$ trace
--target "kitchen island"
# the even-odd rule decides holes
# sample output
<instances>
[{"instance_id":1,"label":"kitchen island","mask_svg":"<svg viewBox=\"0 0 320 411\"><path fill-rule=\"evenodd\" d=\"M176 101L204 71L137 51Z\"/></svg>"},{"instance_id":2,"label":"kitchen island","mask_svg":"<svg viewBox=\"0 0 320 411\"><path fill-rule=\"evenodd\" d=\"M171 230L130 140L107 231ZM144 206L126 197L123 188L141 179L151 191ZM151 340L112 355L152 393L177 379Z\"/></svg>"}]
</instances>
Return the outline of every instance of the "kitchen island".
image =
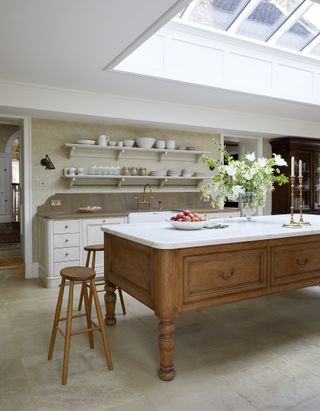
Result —
<instances>
[{"instance_id":1,"label":"kitchen island","mask_svg":"<svg viewBox=\"0 0 320 411\"><path fill-rule=\"evenodd\" d=\"M296 229L283 228L281 224L289 222L289 215L255 217L250 221L238 218L215 221L229 225L222 229L203 229L195 231L183 231L172 228L169 222L162 223L103 226L105 240L106 318L106 325L115 325L115 291L116 285L153 310L159 319L160 379L168 381L175 377L174 361L175 337L174 319L180 313L277 293L319 284L320 280L320 216L308 215L307 219L312 225Z\"/></svg>"}]
</instances>

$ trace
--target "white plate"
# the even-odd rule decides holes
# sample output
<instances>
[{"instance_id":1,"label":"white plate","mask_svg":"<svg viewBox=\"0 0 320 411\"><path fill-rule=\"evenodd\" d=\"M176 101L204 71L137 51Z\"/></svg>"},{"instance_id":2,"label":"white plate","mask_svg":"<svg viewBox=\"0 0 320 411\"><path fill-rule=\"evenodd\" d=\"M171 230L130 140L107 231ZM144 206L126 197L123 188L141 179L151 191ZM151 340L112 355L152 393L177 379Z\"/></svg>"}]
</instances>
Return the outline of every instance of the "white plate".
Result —
<instances>
[{"instance_id":1,"label":"white plate","mask_svg":"<svg viewBox=\"0 0 320 411\"><path fill-rule=\"evenodd\" d=\"M190 222L183 222L178 221L170 220L171 225L175 228L177 229L184 230L197 230L203 228L204 224L208 221Z\"/></svg>"},{"instance_id":2,"label":"white plate","mask_svg":"<svg viewBox=\"0 0 320 411\"><path fill-rule=\"evenodd\" d=\"M94 140L79 140L75 142L78 144L82 144L91 145L95 145L96 143L96 141Z\"/></svg>"}]
</instances>

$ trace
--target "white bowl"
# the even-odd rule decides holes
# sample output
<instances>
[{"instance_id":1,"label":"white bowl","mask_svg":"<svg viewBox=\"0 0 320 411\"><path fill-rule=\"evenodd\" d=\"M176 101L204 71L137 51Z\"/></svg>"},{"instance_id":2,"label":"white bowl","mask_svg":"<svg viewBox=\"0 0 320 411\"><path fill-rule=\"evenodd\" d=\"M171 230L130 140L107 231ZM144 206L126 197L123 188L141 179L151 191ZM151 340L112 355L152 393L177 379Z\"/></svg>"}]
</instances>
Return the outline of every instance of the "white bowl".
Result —
<instances>
[{"instance_id":1,"label":"white bowl","mask_svg":"<svg viewBox=\"0 0 320 411\"><path fill-rule=\"evenodd\" d=\"M200 221L190 222L178 221L170 220L171 225L175 228L177 229L184 230L197 230L203 228L204 224L208 221Z\"/></svg>"},{"instance_id":2,"label":"white bowl","mask_svg":"<svg viewBox=\"0 0 320 411\"><path fill-rule=\"evenodd\" d=\"M134 144L134 140L124 140L123 143L124 147L132 147Z\"/></svg>"},{"instance_id":3,"label":"white bowl","mask_svg":"<svg viewBox=\"0 0 320 411\"><path fill-rule=\"evenodd\" d=\"M137 146L141 148L145 148L148 149L152 147L155 142L155 138L143 137L139 137L141 138L137 138L136 141Z\"/></svg>"}]
</instances>

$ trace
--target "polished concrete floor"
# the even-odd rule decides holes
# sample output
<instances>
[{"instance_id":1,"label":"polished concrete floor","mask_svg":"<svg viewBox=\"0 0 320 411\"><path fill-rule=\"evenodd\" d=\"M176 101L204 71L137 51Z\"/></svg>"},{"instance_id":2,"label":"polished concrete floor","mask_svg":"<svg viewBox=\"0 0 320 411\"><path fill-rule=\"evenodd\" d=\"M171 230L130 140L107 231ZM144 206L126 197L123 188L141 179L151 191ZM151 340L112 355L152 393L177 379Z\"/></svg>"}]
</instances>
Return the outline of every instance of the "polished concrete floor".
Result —
<instances>
[{"instance_id":1,"label":"polished concrete floor","mask_svg":"<svg viewBox=\"0 0 320 411\"><path fill-rule=\"evenodd\" d=\"M58 335L53 361L47 361L47 350L58 289L44 289L37 280L23 280L16 277L13 270L2 270L0 274L0 411L40 410L57 410L170 411L238 411L271 410L320 411L320 288L316 287L187 314L177 319L176 379L170 383L158 380L157 320L152 312L125 294L128 316L118 315L118 325L107 329L112 351L114 370L108 371L103 353L99 334L95 335L96 346L94 350L89 350L87 337L83 335L72 337L68 385L61 386L63 347L62 337Z\"/></svg>"}]
</instances>

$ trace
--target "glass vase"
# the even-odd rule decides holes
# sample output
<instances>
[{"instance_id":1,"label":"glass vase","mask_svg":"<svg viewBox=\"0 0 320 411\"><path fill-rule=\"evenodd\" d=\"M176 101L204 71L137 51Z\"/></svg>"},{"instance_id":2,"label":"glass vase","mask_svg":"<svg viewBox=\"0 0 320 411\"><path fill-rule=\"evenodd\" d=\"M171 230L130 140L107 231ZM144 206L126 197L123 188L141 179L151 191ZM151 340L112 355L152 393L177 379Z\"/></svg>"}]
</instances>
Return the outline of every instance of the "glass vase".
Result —
<instances>
[{"instance_id":1,"label":"glass vase","mask_svg":"<svg viewBox=\"0 0 320 411\"><path fill-rule=\"evenodd\" d=\"M241 215L245 217L246 217L246 219L250 221L252 216L255 214L256 210L256 193L252 192L246 192L242 194L241 193L239 199L240 201Z\"/></svg>"}]
</instances>

